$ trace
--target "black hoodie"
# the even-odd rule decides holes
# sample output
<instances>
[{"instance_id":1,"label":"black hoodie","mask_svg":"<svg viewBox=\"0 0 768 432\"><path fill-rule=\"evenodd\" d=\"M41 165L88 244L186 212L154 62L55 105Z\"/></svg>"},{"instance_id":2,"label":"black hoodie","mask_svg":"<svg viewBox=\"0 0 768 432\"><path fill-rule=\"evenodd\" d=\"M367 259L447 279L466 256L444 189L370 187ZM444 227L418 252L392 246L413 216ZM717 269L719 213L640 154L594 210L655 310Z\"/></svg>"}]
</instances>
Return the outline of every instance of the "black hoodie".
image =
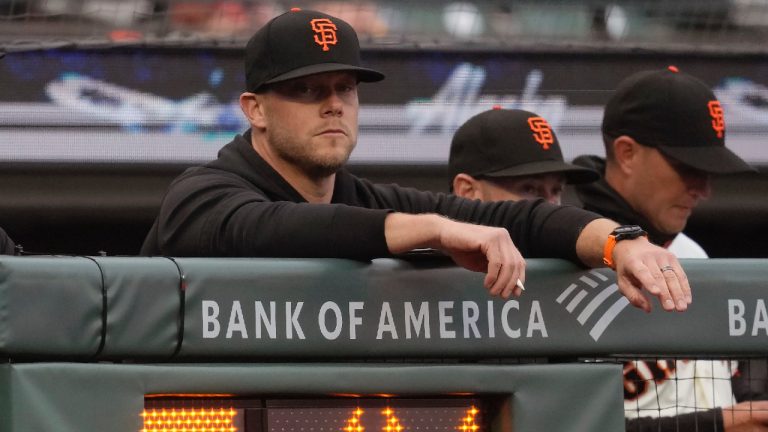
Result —
<instances>
[{"instance_id":1,"label":"black hoodie","mask_svg":"<svg viewBox=\"0 0 768 432\"><path fill-rule=\"evenodd\" d=\"M461 221L507 228L516 246L524 256L562 258L578 262L575 245L583 227L600 216L575 207L551 205L542 200L529 201L481 203L446 194L437 194L391 185L377 185L356 177L343 169L336 173L332 204L310 204L253 149L249 130L221 149L216 160L204 166L189 169L173 181L161 205L160 212L141 249L141 255L279 257L371 259L390 255L384 235L384 220L391 211L415 214L436 213Z\"/></svg>"}]
</instances>

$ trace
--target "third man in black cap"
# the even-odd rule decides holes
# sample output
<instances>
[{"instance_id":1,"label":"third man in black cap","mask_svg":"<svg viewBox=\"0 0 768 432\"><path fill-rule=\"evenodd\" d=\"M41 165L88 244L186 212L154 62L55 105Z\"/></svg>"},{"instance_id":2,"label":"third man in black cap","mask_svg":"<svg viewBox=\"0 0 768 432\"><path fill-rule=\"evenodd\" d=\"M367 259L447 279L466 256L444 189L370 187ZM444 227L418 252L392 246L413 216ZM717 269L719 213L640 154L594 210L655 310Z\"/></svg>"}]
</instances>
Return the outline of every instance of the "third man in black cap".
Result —
<instances>
[{"instance_id":1,"label":"third man in black cap","mask_svg":"<svg viewBox=\"0 0 768 432\"><path fill-rule=\"evenodd\" d=\"M697 243L682 232L693 210L711 195L710 176L752 171L748 165L725 146L726 124L720 103L708 86L701 81L671 66L666 69L639 72L623 80L606 105L602 126L606 157L580 156L573 163L599 171L603 176L598 182L576 186L577 195L586 208L623 223L642 225L647 230L650 241L667 248L680 258L707 258L707 254ZM768 416L759 409L753 412L746 404L733 406L734 398L730 379L736 371L735 362L716 360L663 360L633 361L625 364L625 411L630 418L627 431L718 430L768 430ZM675 270L664 269L665 277Z\"/></svg>"},{"instance_id":2,"label":"third man in black cap","mask_svg":"<svg viewBox=\"0 0 768 432\"><path fill-rule=\"evenodd\" d=\"M595 169L603 174L603 180L594 184L577 187L578 195L586 208L621 222L641 225L648 231L651 242L667 247L681 258L705 258L706 254L700 246L682 233L689 217L698 204L711 195L710 176L753 171L752 168L725 146L726 126L722 108L712 91L701 81L672 67L668 69L638 72L622 81L606 106L602 126L606 157L584 156L577 158L574 162L584 167Z\"/></svg>"}]
</instances>

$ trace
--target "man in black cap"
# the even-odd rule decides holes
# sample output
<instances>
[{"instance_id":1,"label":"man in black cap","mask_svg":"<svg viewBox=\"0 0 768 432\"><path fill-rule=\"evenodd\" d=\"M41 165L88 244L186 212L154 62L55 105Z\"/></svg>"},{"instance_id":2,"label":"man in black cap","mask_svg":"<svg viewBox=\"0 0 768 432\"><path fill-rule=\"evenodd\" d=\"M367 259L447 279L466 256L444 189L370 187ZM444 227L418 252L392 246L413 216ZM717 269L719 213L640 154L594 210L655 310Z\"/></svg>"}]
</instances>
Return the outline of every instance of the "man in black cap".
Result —
<instances>
[{"instance_id":1,"label":"man in black cap","mask_svg":"<svg viewBox=\"0 0 768 432\"><path fill-rule=\"evenodd\" d=\"M451 188L454 194L466 198L487 201L514 200L542 198L553 204L561 204L561 196L565 184L578 184L592 182L599 178L597 171L565 163L557 137L546 119L528 111L496 107L472 117L456 130L452 140L449 159L449 170L452 180Z\"/></svg>"},{"instance_id":2,"label":"man in black cap","mask_svg":"<svg viewBox=\"0 0 768 432\"><path fill-rule=\"evenodd\" d=\"M672 254L648 242L637 227L619 229L617 223L580 209L555 206L539 201L480 203L448 195L427 193L391 185L374 185L342 169L357 141L358 83L383 80L383 74L361 66L356 32L344 21L322 13L295 9L271 20L251 38L246 47L246 92L241 95L240 105L252 128L221 149L218 159L202 167L190 168L173 182L162 203L160 213L142 248L143 255L210 256L332 257L366 260L426 247L441 250L465 268L486 273L484 285L491 295L520 295L525 278L525 262L520 251L531 257L560 257L591 266L609 265L617 271L620 289L633 305L649 311L651 306L643 291L658 297L664 310L685 310L692 299L685 272Z\"/></svg>"},{"instance_id":3,"label":"man in black cap","mask_svg":"<svg viewBox=\"0 0 768 432\"><path fill-rule=\"evenodd\" d=\"M725 147L725 124L722 108L711 90L701 81L671 66L665 70L639 72L622 81L606 106L602 126L606 157L580 156L573 163L601 172L603 178L595 183L576 186L577 195L586 208L622 223L639 224L647 229L650 242L667 248L681 258L708 258L703 249L682 232L693 209L711 194L710 176L753 171L746 163ZM768 430L768 413L750 410L746 405L732 406L734 398L730 380L735 370L734 363L726 361L688 360L633 361L625 365L625 409L630 417L641 417L628 423L628 431L663 430L735 430L739 427L754 427L747 430ZM695 408L731 407L694 412Z\"/></svg>"},{"instance_id":4,"label":"man in black cap","mask_svg":"<svg viewBox=\"0 0 768 432\"><path fill-rule=\"evenodd\" d=\"M711 90L697 79L672 67L665 70L640 72L624 80L606 106L602 126L606 155L606 160L593 156L581 156L574 163L603 172L605 178L596 184L578 187L577 192L585 208L624 223L636 223L645 227L652 242L669 248L680 258L706 258L706 252L682 232L694 208L711 194L710 176L754 171L751 167L725 147L725 125L722 108Z\"/></svg>"}]
</instances>

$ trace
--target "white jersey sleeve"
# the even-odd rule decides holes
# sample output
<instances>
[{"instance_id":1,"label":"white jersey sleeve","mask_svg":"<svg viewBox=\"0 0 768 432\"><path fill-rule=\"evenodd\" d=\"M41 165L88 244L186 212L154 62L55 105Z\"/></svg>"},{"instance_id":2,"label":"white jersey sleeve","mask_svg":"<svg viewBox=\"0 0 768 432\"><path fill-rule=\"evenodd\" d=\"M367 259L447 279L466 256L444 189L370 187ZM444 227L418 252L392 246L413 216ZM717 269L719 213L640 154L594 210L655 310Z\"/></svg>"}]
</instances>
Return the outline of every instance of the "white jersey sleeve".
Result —
<instances>
[{"instance_id":1,"label":"white jersey sleeve","mask_svg":"<svg viewBox=\"0 0 768 432\"><path fill-rule=\"evenodd\" d=\"M708 258L708 255L701 246L692 239L683 233L679 233L670 244L667 249L679 258L692 258L703 259Z\"/></svg>"}]
</instances>

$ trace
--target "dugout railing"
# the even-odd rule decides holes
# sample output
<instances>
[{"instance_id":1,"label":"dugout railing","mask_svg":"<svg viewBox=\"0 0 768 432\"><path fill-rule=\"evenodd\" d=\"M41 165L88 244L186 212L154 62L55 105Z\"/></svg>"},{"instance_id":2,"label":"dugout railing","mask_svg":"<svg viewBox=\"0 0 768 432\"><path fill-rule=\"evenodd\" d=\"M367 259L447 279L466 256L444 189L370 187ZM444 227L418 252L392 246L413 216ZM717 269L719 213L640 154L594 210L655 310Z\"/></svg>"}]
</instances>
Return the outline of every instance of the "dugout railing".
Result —
<instances>
[{"instance_id":1,"label":"dugout railing","mask_svg":"<svg viewBox=\"0 0 768 432\"><path fill-rule=\"evenodd\" d=\"M752 358L767 358L768 318L765 303L766 260L691 260L683 262L694 290L694 302L686 313L665 313L657 305L649 315L632 307L617 290L613 271L584 269L558 260L529 260L525 293L518 299L490 298L482 287L482 275L458 268L441 258L379 259L369 263L342 260L77 257L40 256L0 258L0 411L0 428L4 431L122 431L163 430L328 431L366 425L366 430L379 430L387 426L416 431L416 421L436 430L541 431L607 431L624 429L621 365L617 360L553 364L554 359L611 359L614 355ZM230 429L182 428L193 408L232 412L236 421ZM478 410L477 422L471 415L445 419L464 410ZM364 420L353 414L359 409L380 414ZM159 425L161 413L177 416Z\"/></svg>"}]
</instances>

